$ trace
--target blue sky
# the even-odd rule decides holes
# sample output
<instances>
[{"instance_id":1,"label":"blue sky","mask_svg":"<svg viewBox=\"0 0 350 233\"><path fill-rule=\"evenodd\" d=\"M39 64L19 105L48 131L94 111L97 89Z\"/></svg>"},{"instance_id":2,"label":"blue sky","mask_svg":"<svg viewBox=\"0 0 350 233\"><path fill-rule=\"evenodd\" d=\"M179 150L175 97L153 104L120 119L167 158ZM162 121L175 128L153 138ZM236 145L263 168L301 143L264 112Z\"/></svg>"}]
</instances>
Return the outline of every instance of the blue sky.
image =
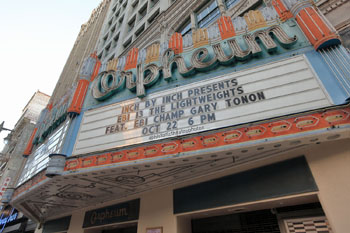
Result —
<instances>
[{"instance_id":1,"label":"blue sky","mask_svg":"<svg viewBox=\"0 0 350 233\"><path fill-rule=\"evenodd\" d=\"M102 0L0 0L0 115L0 122L5 121L5 128L12 128L20 117L23 109L33 94L38 90L47 94L51 95L57 81L76 38L83 23L87 22L93 9L97 7ZM3 139L8 133L7 131L0 134L0 151L2 150L3 144Z\"/></svg>"}]
</instances>

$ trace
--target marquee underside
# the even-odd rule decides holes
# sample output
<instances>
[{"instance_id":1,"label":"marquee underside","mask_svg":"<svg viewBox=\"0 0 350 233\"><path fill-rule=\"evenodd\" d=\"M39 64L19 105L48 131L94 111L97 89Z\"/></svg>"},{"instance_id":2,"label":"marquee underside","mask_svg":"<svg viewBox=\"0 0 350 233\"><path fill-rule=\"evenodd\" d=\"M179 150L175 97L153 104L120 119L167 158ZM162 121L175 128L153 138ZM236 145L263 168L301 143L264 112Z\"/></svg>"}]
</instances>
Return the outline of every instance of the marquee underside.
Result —
<instances>
[{"instance_id":1,"label":"marquee underside","mask_svg":"<svg viewBox=\"0 0 350 233\"><path fill-rule=\"evenodd\" d=\"M112 152L101 153L97 155L90 155L68 158L66 164L66 170L63 175L52 178L45 178L45 170L39 174L15 193L13 202L19 210L37 221L45 220L72 212L87 206L91 206L110 201L120 199L170 185L179 185L183 182L217 173L227 171L232 173L295 156L302 156L308 147L318 144L336 140L350 138L350 129L349 109L332 110L283 120L274 121L250 127L261 127L265 124L275 125L279 122L292 122L299 123L295 119L315 117L313 126L306 127L298 132L293 131L293 124L290 133L279 136L270 134L272 127L266 130L266 135L257 139L253 137L244 142L216 146L190 151L190 150L162 156L118 162L110 161L104 165L98 164L98 156L111 155ZM94 156L94 163L84 167L83 161ZM74 169L68 167L71 161L76 161L81 164ZM229 132L237 132L242 129L233 129ZM331 121L325 125L326 120ZM192 139L187 137L187 141Z\"/></svg>"}]
</instances>

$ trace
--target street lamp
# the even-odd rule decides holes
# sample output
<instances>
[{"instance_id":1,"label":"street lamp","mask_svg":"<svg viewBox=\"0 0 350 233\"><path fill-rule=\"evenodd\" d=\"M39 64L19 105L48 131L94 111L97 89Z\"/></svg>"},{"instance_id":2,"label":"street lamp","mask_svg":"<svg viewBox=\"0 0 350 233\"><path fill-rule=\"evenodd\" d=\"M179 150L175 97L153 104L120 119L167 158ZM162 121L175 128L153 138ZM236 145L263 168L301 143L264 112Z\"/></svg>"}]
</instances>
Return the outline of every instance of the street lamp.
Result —
<instances>
[{"instance_id":1,"label":"street lamp","mask_svg":"<svg viewBox=\"0 0 350 233\"><path fill-rule=\"evenodd\" d=\"M0 134L1 132L1 131L5 130L10 131L12 132L13 131L4 127L4 120L0 125Z\"/></svg>"},{"instance_id":2,"label":"street lamp","mask_svg":"<svg viewBox=\"0 0 350 233\"><path fill-rule=\"evenodd\" d=\"M8 129L4 127L4 120L0 125L0 134L4 129L4 131L8 131L12 132L13 130ZM11 136L12 136L10 132L4 139L4 143L6 144L11 140Z\"/></svg>"}]
</instances>

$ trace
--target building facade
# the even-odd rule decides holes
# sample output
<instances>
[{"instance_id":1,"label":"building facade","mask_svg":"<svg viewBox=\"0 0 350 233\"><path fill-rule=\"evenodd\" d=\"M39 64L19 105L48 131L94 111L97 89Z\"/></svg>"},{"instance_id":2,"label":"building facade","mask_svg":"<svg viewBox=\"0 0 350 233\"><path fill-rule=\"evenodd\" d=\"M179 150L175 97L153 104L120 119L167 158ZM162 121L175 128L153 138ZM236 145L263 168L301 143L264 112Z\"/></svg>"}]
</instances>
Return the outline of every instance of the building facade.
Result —
<instances>
[{"instance_id":1,"label":"building facade","mask_svg":"<svg viewBox=\"0 0 350 233\"><path fill-rule=\"evenodd\" d=\"M78 81L79 76L79 72L82 67L84 59L95 51L95 47L99 37L101 29L111 0L101 1L101 2L96 9L94 9L88 21L82 25L79 33L71 51L61 74L53 92L49 108L52 108L55 103L58 104L58 102L67 97L70 98L71 93L72 89L76 88Z\"/></svg>"},{"instance_id":2,"label":"building facade","mask_svg":"<svg viewBox=\"0 0 350 233\"><path fill-rule=\"evenodd\" d=\"M350 187L348 183L350 110L350 57L335 29L313 2L302 0L243 1L233 0L191 1L118 0L110 2L97 43L81 65L75 87L67 99L56 97L66 107L60 108L53 102L53 107L43 112L25 152L28 162L12 196L11 203L29 217L40 223L36 232L134 233L283 232L327 232L346 233L350 227L348 220Z\"/></svg>"},{"instance_id":3,"label":"building facade","mask_svg":"<svg viewBox=\"0 0 350 233\"><path fill-rule=\"evenodd\" d=\"M31 221L9 204L5 192L6 189L13 190L16 185L19 178L20 172L23 168L26 161L22 156L25 149L25 144L29 139L37 121L40 113L48 104L50 96L46 95L38 90L32 97L22 111L22 115L11 132L6 138L7 143L1 153L0 178L1 189L0 192L0 200L4 203L1 207L0 224L1 232L34 232L36 223Z\"/></svg>"}]
</instances>

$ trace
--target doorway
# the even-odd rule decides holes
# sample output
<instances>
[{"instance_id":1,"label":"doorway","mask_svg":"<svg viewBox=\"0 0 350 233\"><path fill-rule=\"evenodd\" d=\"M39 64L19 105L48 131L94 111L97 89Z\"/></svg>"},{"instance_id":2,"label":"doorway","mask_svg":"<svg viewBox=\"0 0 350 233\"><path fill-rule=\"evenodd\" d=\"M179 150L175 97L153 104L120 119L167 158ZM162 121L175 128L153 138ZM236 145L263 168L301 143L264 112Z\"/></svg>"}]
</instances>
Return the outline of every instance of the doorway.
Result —
<instances>
[{"instance_id":1,"label":"doorway","mask_svg":"<svg viewBox=\"0 0 350 233\"><path fill-rule=\"evenodd\" d=\"M119 228L108 230L103 230L102 233L137 233L137 226L130 226L128 227Z\"/></svg>"},{"instance_id":2,"label":"doorway","mask_svg":"<svg viewBox=\"0 0 350 233\"><path fill-rule=\"evenodd\" d=\"M226 215L192 220L192 233L260 233L280 233L277 216L270 211L272 210L260 210L258 211Z\"/></svg>"}]
</instances>

